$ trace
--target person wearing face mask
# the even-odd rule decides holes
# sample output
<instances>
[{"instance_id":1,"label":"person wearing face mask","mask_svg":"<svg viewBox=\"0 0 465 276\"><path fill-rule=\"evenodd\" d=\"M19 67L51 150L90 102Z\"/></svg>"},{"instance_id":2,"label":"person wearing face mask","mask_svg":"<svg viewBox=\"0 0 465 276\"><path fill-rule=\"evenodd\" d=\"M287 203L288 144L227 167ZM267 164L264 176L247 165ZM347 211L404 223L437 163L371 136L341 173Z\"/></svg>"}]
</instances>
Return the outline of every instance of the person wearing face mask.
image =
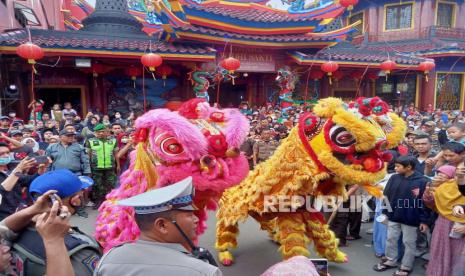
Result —
<instances>
[{"instance_id":1,"label":"person wearing face mask","mask_svg":"<svg viewBox=\"0 0 465 276\"><path fill-rule=\"evenodd\" d=\"M12 160L9 147L4 143L0 143L0 195L3 197L0 205L0 220L12 214L20 208L22 204L22 188L28 187L33 179L38 176L37 174L32 176L26 175L27 171L37 165L34 159L27 158L22 160L15 168L14 170L9 170L8 167ZM43 165L40 169L39 174L40 174L46 171Z\"/></svg>"},{"instance_id":2,"label":"person wearing face mask","mask_svg":"<svg viewBox=\"0 0 465 276\"><path fill-rule=\"evenodd\" d=\"M70 231L61 231L55 235L44 231L43 227L51 222L44 221L45 216L53 216L53 219L60 219L65 221L76 212L76 209L82 205L82 191L94 184L90 177L78 177L70 171L65 169L49 172L36 178L30 185L29 194L36 203L32 206L21 211L7 218L0 222L0 228L7 228L5 240L12 245L11 254L15 260L21 260L21 266L14 267L16 275L34 276L39 275L65 275L88 276L93 275L94 270L101 256L101 252L98 243L90 236L82 232L76 227L68 227ZM59 214L57 209L62 210Z\"/></svg>"}]
</instances>

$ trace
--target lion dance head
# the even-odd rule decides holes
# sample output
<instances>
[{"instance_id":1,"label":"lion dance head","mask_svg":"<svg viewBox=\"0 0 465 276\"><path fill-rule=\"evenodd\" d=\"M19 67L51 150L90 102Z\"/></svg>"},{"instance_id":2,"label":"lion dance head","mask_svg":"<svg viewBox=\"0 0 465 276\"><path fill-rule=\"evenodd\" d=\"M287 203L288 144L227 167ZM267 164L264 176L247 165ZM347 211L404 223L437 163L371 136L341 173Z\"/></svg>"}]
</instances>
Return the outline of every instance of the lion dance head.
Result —
<instances>
[{"instance_id":1,"label":"lion dance head","mask_svg":"<svg viewBox=\"0 0 465 276\"><path fill-rule=\"evenodd\" d=\"M196 189L194 202L198 209L197 214L199 221L198 234L202 233L206 227L207 209L213 210L217 208L217 203L224 190L240 182L248 174L248 162L238 149L245 139L249 129L248 121L237 109L219 109L213 108L203 99L192 99L181 106L178 112L172 112L166 109L151 110L136 120L136 148L131 154L131 161L129 169L122 174L120 187L113 190L106 196L106 201L100 206L96 224L96 232L95 236L98 242L107 250L119 244L137 239L139 230L134 220L133 208L116 205L117 201L154 189L175 183L191 175Z\"/></svg>"}]
</instances>

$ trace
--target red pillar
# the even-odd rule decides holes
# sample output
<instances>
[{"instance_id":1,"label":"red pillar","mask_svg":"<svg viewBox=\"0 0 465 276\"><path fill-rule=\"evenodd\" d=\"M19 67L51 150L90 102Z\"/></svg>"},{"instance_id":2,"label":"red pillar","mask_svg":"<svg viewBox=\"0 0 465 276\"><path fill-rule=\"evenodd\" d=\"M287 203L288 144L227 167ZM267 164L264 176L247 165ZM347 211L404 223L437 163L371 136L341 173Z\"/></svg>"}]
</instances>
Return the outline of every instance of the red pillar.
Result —
<instances>
[{"instance_id":1,"label":"red pillar","mask_svg":"<svg viewBox=\"0 0 465 276\"><path fill-rule=\"evenodd\" d=\"M427 83L425 78L422 78L421 82L420 80L419 82L420 86L419 87L419 96L420 110L426 110L428 104L433 104L434 108L436 104L435 100L436 84L436 72L434 71L430 73L429 78Z\"/></svg>"}]
</instances>

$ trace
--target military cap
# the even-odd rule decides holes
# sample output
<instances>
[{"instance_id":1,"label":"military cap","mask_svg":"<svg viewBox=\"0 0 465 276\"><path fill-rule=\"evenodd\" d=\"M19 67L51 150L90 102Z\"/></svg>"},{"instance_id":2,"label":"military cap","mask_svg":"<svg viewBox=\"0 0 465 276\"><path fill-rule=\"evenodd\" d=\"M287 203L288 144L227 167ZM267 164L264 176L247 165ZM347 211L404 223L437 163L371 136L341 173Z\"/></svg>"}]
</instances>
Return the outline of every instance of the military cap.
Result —
<instances>
[{"instance_id":1,"label":"military cap","mask_svg":"<svg viewBox=\"0 0 465 276\"><path fill-rule=\"evenodd\" d=\"M105 130L107 127L103 124L99 123L101 124L97 124L94 128L94 131L98 131Z\"/></svg>"},{"instance_id":2,"label":"military cap","mask_svg":"<svg viewBox=\"0 0 465 276\"><path fill-rule=\"evenodd\" d=\"M193 203L194 191L192 181L192 177L188 177L174 184L169 185L162 188L155 189L132 197L130 198L118 201L118 205L134 207L135 213L138 214L152 214L172 210L182 210L191 211L198 210L192 205Z\"/></svg>"}]
</instances>

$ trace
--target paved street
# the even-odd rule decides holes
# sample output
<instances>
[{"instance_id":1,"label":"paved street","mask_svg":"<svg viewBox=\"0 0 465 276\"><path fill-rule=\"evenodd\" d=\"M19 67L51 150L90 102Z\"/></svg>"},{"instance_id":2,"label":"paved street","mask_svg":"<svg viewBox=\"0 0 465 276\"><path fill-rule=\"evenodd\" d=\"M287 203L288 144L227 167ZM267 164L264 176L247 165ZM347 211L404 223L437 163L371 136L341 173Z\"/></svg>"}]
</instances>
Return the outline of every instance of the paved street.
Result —
<instances>
[{"instance_id":1,"label":"paved street","mask_svg":"<svg viewBox=\"0 0 465 276\"><path fill-rule=\"evenodd\" d=\"M239 246L234 252L236 259L236 263L230 267L220 267L226 276L236 276L234 275L252 276L259 275L272 265L280 261L279 253L277 252L278 246L267 238L265 232L259 230L259 226L253 220L249 220L240 226ZM343 250L348 254L350 259L348 264L330 264L330 272L332 276L357 276L374 275L378 276L391 275L395 270L390 270L383 273L377 273L372 270L372 266L379 260L375 257L371 248L370 235L365 234L365 231L371 224L363 224L362 229L362 233L363 239L352 242ZM214 250L215 234L215 221L214 214L211 213L208 223L209 227L207 231L200 239L201 245L207 248L216 256L216 251ZM87 233L93 233L94 229L94 223L97 212L88 210L91 216L87 219L83 219L79 217L73 217L71 222ZM420 267L424 262L421 260L417 260L414 272L410 275L415 276L424 275L424 269Z\"/></svg>"}]
</instances>

